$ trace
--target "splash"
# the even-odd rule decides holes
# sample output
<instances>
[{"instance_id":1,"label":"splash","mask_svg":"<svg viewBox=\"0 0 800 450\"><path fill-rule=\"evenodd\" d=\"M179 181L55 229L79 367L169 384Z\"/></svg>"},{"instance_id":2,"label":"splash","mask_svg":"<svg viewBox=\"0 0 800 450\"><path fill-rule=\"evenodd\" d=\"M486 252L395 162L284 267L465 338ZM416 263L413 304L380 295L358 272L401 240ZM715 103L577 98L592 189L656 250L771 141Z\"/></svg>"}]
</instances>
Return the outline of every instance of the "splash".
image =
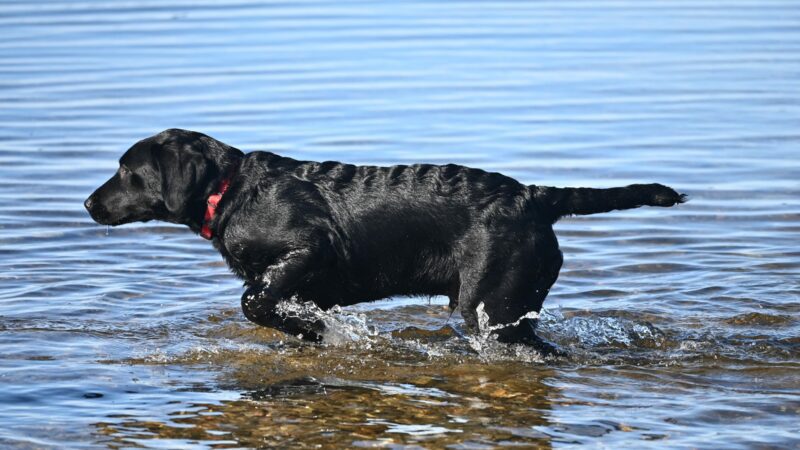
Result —
<instances>
[{"instance_id":1,"label":"splash","mask_svg":"<svg viewBox=\"0 0 800 450\"><path fill-rule=\"evenodd\" d=\"M479 331L482 337L488 338L491 333L498 330L519 325L525 319L539 319L539 313L535 311L531 311L520 317L515 322L493 325L489 325L489 321L490 319L488 315L485 311L485 306L483 302L481 302L476 309L478 320Z\"/></svg>"},{"instance_id":2,"label":"splash","mask_svg":"<svg viewBox=\"0 0 800 450\"><path fill-rule=\"evenodd\" d=\"M490 325L490 319L485 310L485 306L482 301L476 309L479 333L475 335L466 336L470 347L485 361L490 362L508 360L539 363L544 361L543 356L538 352L529 346L522 344L506 344L498 342L496 336L492 336L492 332L509 327L519 325L524 319L539 319L539 313L535 311L531 311L520 317L514 322L502 324Z\"/></svg>"},{"instance_id":3,"label":"splash","mask_svg":"<svg viewBox=\"0 0 800 450\"><path fill-rule=\"evenodd\" d=\"M565 340L571 342L572 346L578 346L586 348L610 348L633 349L644 348L649 349L664 348L667 338L662 330L647 322L637 322L627 319L611 317L584 317L580 316L566 319L562 316L553 314L542 315L540 326L543 331L547 330L559 334L559 340Z\"/></svg>"},{"instance_id":4,"label":"splash","mask_svg":"<svg viewBox=\"0 0 800 450\"><path fill-rule=\"evenodd\" d=\"M312 302L288 301L280 301L276 306L276 312L286 317L294 317L308 322L322 321L326 327L323 333L323 343L336 346L356 342L370 344L377 334L377 330L367 324L366 314L345 311L337 305L326 311Z\"/></svg>"}]
</instances>

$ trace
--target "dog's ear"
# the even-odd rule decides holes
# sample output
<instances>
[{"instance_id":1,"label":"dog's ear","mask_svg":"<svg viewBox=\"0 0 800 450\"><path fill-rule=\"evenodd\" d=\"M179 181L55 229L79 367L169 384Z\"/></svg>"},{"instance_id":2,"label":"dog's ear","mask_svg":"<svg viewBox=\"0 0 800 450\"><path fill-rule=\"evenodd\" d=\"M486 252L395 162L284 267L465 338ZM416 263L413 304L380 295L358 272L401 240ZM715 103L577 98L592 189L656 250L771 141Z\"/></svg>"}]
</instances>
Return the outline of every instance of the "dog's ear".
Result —
<instances>
[{"instance_id":1,"label":"dog's ear","mask_svg":"<svg viewBox=\"0 0 800 450\"><path fill-rule=\"evenodd\" d=\"M165 206L170 215L177 218L185 216L187 207L195 197L202 196L206 193L197 190L205 190L206 185L204 181L210 178L209 165L200 150L191 145L170 144L162 145L158 159L161 173L161 184L162 194Z\"/></svg>"},{"instance_id":2,"label":"dog's ear","mask_svg":"<svg viewBox=\"0 0 800 450\"><path fill-rule=\"evenodd\" d=\"M215 188L220 179L238 165L243 156L242 152L204 134L187 130L169 129L153 137L154 142L152 149L154 159L158 162L162 184L162 196L167 211L173 220L190 219L202 214L205 209L205 201Z\"/></svg>"}]
</instances>

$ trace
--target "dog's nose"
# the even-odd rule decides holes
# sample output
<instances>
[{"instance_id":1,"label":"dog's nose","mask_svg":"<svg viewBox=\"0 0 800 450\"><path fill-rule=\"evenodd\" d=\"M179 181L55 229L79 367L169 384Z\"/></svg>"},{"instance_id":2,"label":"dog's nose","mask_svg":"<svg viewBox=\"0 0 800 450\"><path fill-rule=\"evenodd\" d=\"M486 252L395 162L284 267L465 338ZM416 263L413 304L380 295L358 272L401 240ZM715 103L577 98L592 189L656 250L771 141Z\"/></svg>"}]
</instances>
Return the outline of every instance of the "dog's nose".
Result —
<instances>
[{"instance_id":1,"label":"dog's nose","mask_svg":"<svg viewBox=\"0 0 800 450\"><path fill-rule=\"evenodd\" d=\"M84 205L87 210L91 210L91 209L93 205L93 201L91 197L90 197L85 200Z\"/></svg>"}]
</instances>

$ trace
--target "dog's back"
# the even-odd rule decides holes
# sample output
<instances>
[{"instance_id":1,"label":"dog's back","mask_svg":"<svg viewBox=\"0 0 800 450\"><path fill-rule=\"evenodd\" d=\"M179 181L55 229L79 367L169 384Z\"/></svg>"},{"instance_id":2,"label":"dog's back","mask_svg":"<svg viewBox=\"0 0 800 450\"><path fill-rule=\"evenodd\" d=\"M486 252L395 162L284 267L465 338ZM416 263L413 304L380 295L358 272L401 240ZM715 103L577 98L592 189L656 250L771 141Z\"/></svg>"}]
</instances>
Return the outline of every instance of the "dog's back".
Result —
<instances>
[{"instance_id":1,"label":"dog's back","mask_svg":"<svg viewBox=\"0 0 800 450\"><path fill-rule=\"evenodd\" d=\"M391 295L433 295L450 293L459 271L459 255L463 255L475 234L490 233L490 222L531 220L531 189L511 178L500 174L457 165L359 166L334 162L315 162L299 161L264 152L253 152L244 158L257 161L258 168L243 163L243 170L257 171L264 179L263 184L310 185L319 195L302 197L304 203L272 201L273 205L284 204L288 207L329 214L335 232L331 234L337 253L336 273L319 283L325 284L328 297L342 278L347 280L344 293L338 298L353 297L353 302L380 298Z\"/></svg>"}]
</instances>

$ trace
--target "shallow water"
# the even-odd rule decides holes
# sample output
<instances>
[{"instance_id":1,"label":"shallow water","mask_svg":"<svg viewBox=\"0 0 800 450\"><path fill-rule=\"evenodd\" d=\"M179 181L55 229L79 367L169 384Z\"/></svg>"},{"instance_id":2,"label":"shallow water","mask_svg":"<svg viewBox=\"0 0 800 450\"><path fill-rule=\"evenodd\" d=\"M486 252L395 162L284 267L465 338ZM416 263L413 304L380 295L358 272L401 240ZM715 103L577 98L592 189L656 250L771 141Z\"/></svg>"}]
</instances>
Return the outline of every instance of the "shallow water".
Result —
<instances>
[{"instance_id":1,"label":"shallow water","mask_svg":"<svg viewBox=\"0 0 800 450\"><path fill-rule=\"evenodd\" d=\"M0 447L23 448L187 448L353 446L486 448L498 445L727 448L800 446L800 131L800 9L793 1L551 2L230 2L164 0L119 2L2 2L0 15ZM208 243L182 228L164 224L134 224L108 230L91 222L81 201L115 170L117 157L135 141L169 127L195 128L244 150L267 149L298 158L363 163L455 162L507 173L526 183L606 187L657 180L691 194L691 203L670 209L642 209L564 220L556 226L566 262L543 312L542 334L570 353L568 358L544 362L534 351L463 338L459 314L450 317L444 299L395 299L348 308L328 317L337 332L328 345L309 345L248 323L238 309L241 288Z\"/></svg>"}]
</instances>

